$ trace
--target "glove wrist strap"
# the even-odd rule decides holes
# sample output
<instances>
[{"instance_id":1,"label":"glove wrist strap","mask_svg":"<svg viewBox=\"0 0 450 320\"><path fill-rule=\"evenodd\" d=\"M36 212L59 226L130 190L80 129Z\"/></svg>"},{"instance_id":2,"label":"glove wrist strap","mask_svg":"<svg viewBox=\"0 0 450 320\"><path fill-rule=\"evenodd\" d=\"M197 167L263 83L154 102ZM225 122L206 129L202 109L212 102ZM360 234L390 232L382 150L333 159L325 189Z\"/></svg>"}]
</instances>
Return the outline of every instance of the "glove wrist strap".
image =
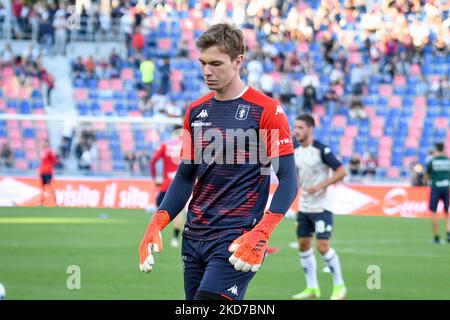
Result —
<instances>
[{"instance_id":1,"label":"glove wrist strap","mask_svg":"<svg viewBox=\"0 0 450 320\"><path fill-rule=\"evenodd\" d=\"M150 224L151 225L155 226L159 231L162 231L170 222L170 216L166 210L158 210L155 214Z\"/></svg>"},{"instance_id":2,"label":"glove wrist strap","mask_svg":"<svg viewBox=\"0 0 450 320\"><path fill-rule=\"evenodd\" d=\"M260 222L259 222L255 228L257 230L264 233L267 237L271 237L270 236L278 224L280 223L284 216L283 214L273 213L271 211L267 211L263 216L263 217Z\"/></svg>"}]
</instances>

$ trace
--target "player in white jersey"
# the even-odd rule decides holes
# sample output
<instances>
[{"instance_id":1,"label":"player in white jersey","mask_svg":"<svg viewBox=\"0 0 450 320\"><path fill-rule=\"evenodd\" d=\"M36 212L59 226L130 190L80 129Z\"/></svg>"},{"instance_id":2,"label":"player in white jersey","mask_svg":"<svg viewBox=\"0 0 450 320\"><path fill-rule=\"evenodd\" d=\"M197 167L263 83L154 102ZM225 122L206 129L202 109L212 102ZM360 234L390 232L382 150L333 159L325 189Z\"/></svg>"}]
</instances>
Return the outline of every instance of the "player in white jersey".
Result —
<instances>
[{"instance_id":1,"label":"player in white jersey","mask_svg":"<svg viewBox=\"0 0 450 320\"><path fill-rule=\"evenodd\" d=\"M314 119L309 115L301 115L295 121L295 135L301 145L295 149L295 159L301 190L301 197L299 203L299 211L297 215L297 234L299 245L301 265L305 273L307 286L305 290L293 296L294 299L320 298L320 291L317 278L316 258L311 245L313 235L315 232L317 249L329 268L333 278L333 292L331 296L331 300L340 300L345 298L347 291L344 282L338 255L330 246L330 240L333 224L333 216L328 203L327 187L341 180L348 174L339 160L335 157L330 148L314 139L313 132L315 125Z\"/></svg>"}]
</instances>

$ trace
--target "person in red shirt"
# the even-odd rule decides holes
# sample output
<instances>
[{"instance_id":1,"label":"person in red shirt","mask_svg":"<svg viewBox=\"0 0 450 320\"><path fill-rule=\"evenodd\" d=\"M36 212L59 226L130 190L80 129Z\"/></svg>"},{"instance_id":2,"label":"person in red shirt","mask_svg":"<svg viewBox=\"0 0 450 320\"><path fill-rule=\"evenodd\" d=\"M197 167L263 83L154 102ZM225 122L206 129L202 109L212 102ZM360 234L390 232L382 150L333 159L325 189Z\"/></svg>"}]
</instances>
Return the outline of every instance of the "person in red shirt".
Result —
<instances>
[{"instance_id":1,"label":"person in red shirt","mask_svg":"<svg viewBox=\"0 0 450 320\"><path fill-rule=\"evenodd\" d=\"M132 46L135 51L139 53L144 49L145 43L145 38L141 32L141 31L138 27L133 35L132 40Z\"/></svg>"},{"instance_id":2,"label":"person in red shirt","mask_svg":"<svg viewBox=\"0 0 450 320\"><path fill-rule=\"evenodd\" d=\"M156 181L156 163L161 160L163 161L163 179L162 184L157 183L156 186L159 187L159 192L156 199L156 206L159 207L163 200L166 193L176 174L180 160L180 155L182 143L181 136L182 126L178 125L174 127L171 139L161 144L152 157L150 163L150 172L154 181ZM173 229L173 237L170 245L175 248L178 247L180 231L184 223L183 214L179 214L174 220Z\"/></svg>"},{"instance_id":3,"label":"person in red shirt","mask_svg":"<svg viewBox=\"0 0 450 320\"><path fill-rule=\"evenodd\" d=\"M56 198L55 193L51 185L52 180L53 176L54 167L56 164L58 159L54 152L50 148L48 140L45 140L42 147L41 152L41 163L39 168L39 172L41 180L41 205L44 206L45 190L47 185L50 189L50 190L56 205Z\"/></svg>"}]
</instances>

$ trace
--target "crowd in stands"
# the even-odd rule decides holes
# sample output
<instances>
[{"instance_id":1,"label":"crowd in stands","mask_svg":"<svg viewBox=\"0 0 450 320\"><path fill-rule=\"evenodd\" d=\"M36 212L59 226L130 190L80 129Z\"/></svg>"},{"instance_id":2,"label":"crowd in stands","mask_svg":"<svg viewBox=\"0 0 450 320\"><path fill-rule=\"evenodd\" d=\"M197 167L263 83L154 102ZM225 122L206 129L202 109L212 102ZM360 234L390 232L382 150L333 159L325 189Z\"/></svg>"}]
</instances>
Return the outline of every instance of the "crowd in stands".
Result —
<instances>
[{"instance_id":1,"label":"crowd in stands","mask_svg":"<svg viewBox=\"0 0 450 320\"><path fill-rule=\"evenodd\" d=\"M134 88L138 90L138 109L144 117L181 117L184 113L187 98L174 96L171 86L179 61L196 59L193 53L192 39L177 31L188 29L195 37L210 24L225 21L235 23L244 29L248 48L242 75L245 81L270 96L280 99L290 114L313 113L322 107L328 115L344 114L354 121L365 121L370 117L365 101L368 94L373 94L371 85L393 84L397 77L415 75L414 94L418 96L432 96L441 101L448 101L450 94L448 73L450 38L450 2L438 0L329 0L325 1L267 0L170 1L118 1L108 8L82 10L84 16L89 16L98 30L105 34L113 30L111 20L119 19L119 32L124 35L127 55L123 57L113 50L108 57L79 57L72 62L72 74L74 81L81 80L121 79L124 68L133 68ZM37 2L18 26L29 24L33 17L54 22L58 15L62 16L63 5L58 8ZM372 152L362 152L349 159L356 175L372 175L379 161ZM175 35L177 40L174 49L159 55L157 39ZM426 71L429 54L443 62L444 70L434 70L432 78ZM126 153L126 157L131 169L139 156ZM51 42L42 36L40 43L56 45L56 29ZM181 79L181 91L185 94L185 82L191 79ZM199 95L207 89L203 86L193 94ZM84 31L90 28L81 26ZM15 14L19 12L17 4Z\"/></svg>"},{"instance_id":2,"label":"crowd in stands","mask_svg":"<svg viewBox=\"0 0 450 320\"><path fill-rule=\"evenodd\" d=\"M2 49L0 57L0 71L6 68L13 69L12 78L8 79L9 83L12 87L17 89L20 88L27 90L32 90L32 83L33 79L38 79L46 94L47 101L47 105L51 106L51 93L55 85L55 81L52 75L43 65L41 61L42 52L31 42L21 54L13 52L10 44L6 44L4 48ZM14 85L10 83L14 81Z\"/></svg>"}]
</instances>

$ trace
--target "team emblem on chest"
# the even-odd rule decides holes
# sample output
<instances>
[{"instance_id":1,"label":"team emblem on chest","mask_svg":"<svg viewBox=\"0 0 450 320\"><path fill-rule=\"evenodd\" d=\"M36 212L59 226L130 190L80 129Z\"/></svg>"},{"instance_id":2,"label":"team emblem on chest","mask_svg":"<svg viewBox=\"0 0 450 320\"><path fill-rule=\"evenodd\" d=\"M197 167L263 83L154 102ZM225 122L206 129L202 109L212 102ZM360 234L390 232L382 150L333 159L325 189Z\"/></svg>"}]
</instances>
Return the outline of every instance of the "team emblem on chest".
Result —
<instances>
[{"instance_id":1,"label":"team emblem on chest","mask_svg":"<svg viewBox=\"0 0 450 320\"><path fill-rule=\"evenodd\" d=\"M239 104L236 113L235 118L238 120L245 120L247 117L249 112L250 106L251 105L245 105Z\"/></svg>"}]
</instances>

